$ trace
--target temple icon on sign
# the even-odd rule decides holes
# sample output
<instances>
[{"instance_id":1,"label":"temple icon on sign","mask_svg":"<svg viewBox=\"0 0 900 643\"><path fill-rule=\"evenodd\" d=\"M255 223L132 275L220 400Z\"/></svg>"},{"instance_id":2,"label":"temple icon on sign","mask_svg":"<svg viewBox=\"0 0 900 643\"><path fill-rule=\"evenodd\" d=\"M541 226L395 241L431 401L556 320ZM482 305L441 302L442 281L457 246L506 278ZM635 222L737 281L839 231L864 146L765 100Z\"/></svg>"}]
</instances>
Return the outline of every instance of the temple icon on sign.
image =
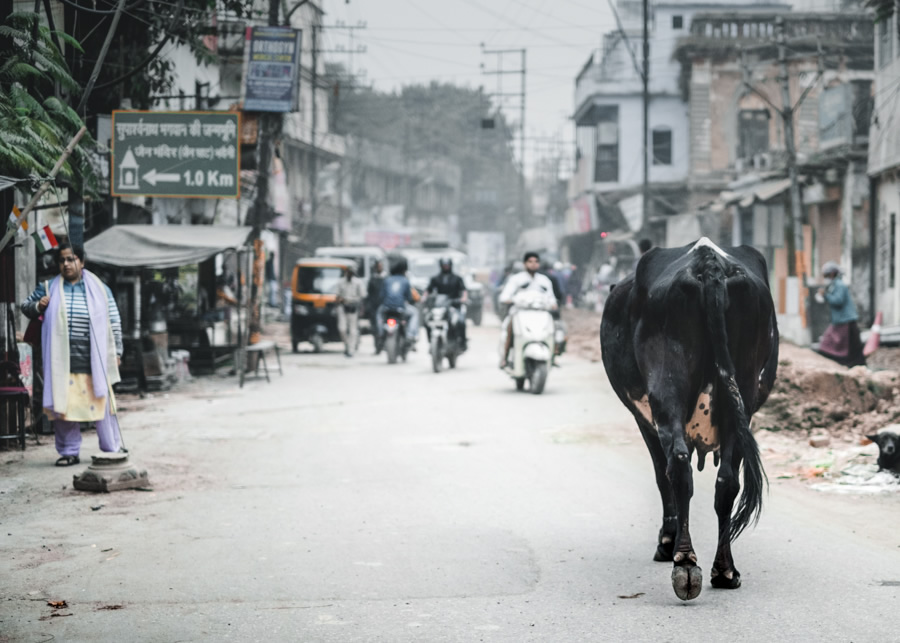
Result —
<instances>
[{"instance_id":1,"label":"temple icon on sign","mask_svg":"<svg viewBox=\"0 0 900 643\"><path fill-rule=\"evenodd\" d=\"M118 189L123 190L136 190L139 188L138 173L139 166L130 148L128 148L124 158L118 167L120 168Z\"/></svg>"}]
</instances>

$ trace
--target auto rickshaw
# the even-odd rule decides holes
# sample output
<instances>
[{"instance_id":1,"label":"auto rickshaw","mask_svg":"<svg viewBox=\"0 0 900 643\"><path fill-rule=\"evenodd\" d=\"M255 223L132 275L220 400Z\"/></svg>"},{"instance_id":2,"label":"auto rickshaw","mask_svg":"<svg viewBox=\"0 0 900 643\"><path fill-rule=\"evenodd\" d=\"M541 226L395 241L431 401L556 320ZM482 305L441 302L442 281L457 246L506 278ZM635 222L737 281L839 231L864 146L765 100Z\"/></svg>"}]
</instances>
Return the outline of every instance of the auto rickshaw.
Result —
<instances>
[{"instance_id":1,"label":"auto rickshaw","mask_svg":"<svg viewBox=\"0 0 900 643\"><path fill-rule=\"evenodd\" d=\"M291 345L294 353L298 352L299 342L311 342L314 352L320 352L325 342L342 342L338 326L337 289L340 281L344 276L344 269L357 267L353 260L321 257L299 259L296 263L292 275Z\"/></svg>"}]
</instances>

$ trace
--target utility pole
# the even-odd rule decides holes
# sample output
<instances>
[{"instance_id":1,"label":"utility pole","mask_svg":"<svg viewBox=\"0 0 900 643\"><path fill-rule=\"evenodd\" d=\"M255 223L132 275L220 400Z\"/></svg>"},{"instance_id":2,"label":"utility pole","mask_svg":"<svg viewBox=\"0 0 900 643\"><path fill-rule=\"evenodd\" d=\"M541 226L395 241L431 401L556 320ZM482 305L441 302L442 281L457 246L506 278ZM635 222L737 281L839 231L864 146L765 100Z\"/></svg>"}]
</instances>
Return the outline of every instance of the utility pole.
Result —
<instances>
[{"instance_id":1,"label":"utility pole","mask_svg":"<svg viewBox=\"0 0 900 643\"><path fill-rule=\"evenodd\" d=\"M526 48L521 49L521 85L520 108L520 157L521 161L520 184L519 190L520 194L520 216L524 217L525 211L525 125L526 89Z\"/></svg>"},{"instance_id":2,"label":"utility pole","mask_svg":"<svg viewBox=\"0 0 900 643\"><path fill-rule=\"evenodd\" d=\"M361 21L353 25L348 25L342 22L326 27L333 30L344 30L348 32L348 47L340 46L330 50L319 49L315 36L313 43L313 61L317 60L316 56L320 53L328 53L349 55L349 62L348 75L351 87L353 83L353 53L366 53L367 47L363 44L354 44L354 37L355 31L367 28L367 23ZM344 157L340 159L338 172L337 185L338 190L336 207L337 211L337 237L336 242L342 246L344 241L343 186L348 148L345 147ZM315 216L317 204L315 193L316 178L314 172L311 179L312 185L312 216ZM316 109L314 97L313 106L313 145L315 147L316 125ZM314 92L315 88L316 73L314 70ZM315 169L315 160L312 167ZM324 25L319 29L325 29Z\"/></svg>"},{"instance_id":3,"label":"utility pole","mask_svg":"<svg viewBox=\"0 0 900 643\"><path fill-rule=\"evenodd\" d=\"M788 174L790 182L790 198L794 253L793 272L799 279L801 287L803 285L805 270L805 259L802 224L802 208L796 166L796 154L794 132L794 108L791 101L785 37L785 26L783 18L779 16L776 20L779 70L778 80L781 84L782 94L782 107L781 114L784 125L784 134Z\"/></svg>"},{"instance_id":4,"label":"utility pole","mask_svg":"<svg viewBox=\"0 0 900 643\"><path fill-rule=\"evenodd\" d=\"M777 80L781 90L781 106L777 105L762 91L753 86L751 73L741 49L741 64L743 72L743 86L762 98L782 120L789 186L793 254L788 253L788 274L797 278L800 295L798 305L798 310L803 326L806 327L805 299L801 291L805 285L806 255L804 248L802 203L798 178L796 147L794 131L794 115L815 85L823 75L825 70L824 53L820 39L817 44L817 76L802 92L795 104L791 101L785 21L783 16L776 16L775 21L778 70Z\"/></svg>"},{"instance_id":5,"label":"utility pole","mask_svg":"<svg viewBox=\"0 0 900 643\"><path fill-rule=\"evenodd\" d=\"M317 103L316 96L318 80L318 43L317 38L319 27L313 24L312 31L312 88L311 122L310 155L309 171L310 213L310 221L315 221L317 206L317 150L316 146L317 128Z\"/></svg>"},{"instance_id":6,"label":"utility pole","mask_svg":"<svg viewBox=\"0 0 900 643\"><path fill-rule=\"evenodd\" d=\"M253 243L253 258L250 285L250 293L248 317L248 344L258 343L262 331L261 316L261 273L257 279L262 263L262 247L261 234L264 221L268 219L269 211L268 203L270 170L275 138L280 135L283 124L283 116L279 113L260 112L258 116L260 128L257 151L257 168L256 195L247 217L252 227L251 239ZM279 26L279 14L280 4L279 0L269 0L268 26ZM245 368L246 364L241 363L238 368Z\"/></svg>"},{"instance_id":7,"label":"utility pole","mask_svg":"<svg viewBox=\"0 0 900 643\"><path fill-rule=\"evenodd\" d=\"M649 212L649 136L648 132L649 126L649 29L649 0L643 0L643 36L642 49L643 53L642 68L642 80L643 84L642 101L643 118L642 123L643 145L643 171L642 194L642 227L647 224Z\"/></svg>"},{"instance_id":8,"label":"utility pole","mask_svg":"<svg viewBox=\"0 0 900 643\"><path fill-rule=\"evenodd\" d=\"M520 115L520 143L519 147L520 157L519 198L519 217L515 223L516 232L522 226L526 208L525 203L525 116L526 94L526 49L502 49L490 50L484 49L482 44L482 54L497 54L497 69L490 71L482 71L483 75L497 75L497 91L493 93L486 93L488 97L498 97L498 107L502 105L504 98L511 97L519 99ZM502 77L508 74L520 74L520 92L504 93L502 86ZM519 52L521 63L520 69L503 69L503 55Z\"/></svg>"}]
</instances>

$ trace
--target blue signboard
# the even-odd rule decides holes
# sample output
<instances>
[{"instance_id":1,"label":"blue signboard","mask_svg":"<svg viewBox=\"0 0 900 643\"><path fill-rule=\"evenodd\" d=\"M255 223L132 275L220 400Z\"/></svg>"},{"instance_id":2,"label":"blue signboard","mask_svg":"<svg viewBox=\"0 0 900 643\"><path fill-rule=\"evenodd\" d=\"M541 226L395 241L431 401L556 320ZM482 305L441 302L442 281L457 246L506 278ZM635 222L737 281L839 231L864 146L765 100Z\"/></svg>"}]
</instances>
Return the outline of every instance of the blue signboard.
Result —
<instances>
[{"instance_id":1,"label":"blue signboard","mask_svg":"<svg viewBox=\"0 0 900 643\"><path fill-rule=\"evenodd\" d=\"M296 111L298 92L301 43L301 31L286 27L259 27L247 27L246 31L243 110L248 111L277 112L287 112Z\"/></svg>"}]
</instances>

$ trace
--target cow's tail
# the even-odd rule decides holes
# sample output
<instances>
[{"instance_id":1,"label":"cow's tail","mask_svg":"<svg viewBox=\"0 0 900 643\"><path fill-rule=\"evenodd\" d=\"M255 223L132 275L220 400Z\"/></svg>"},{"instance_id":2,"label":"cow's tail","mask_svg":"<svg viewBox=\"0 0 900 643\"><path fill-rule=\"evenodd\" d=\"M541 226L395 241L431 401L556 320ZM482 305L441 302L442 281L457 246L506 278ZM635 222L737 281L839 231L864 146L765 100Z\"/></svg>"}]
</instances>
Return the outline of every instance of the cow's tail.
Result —
<instances>
[{"instance_id":1,"label":"cow's tail","mask_svg":"<svg viewBox=\"0 0 900 643\"><path fill-rule=\"evenodd\" d=\"M736 447L742 456L743 468L742 492L735 512L732 516L730 538L733 542L746 527L757 522L761 513L765 476L757 443L751 432L747 410L736 382L735 370L728 346L728 338L725 317L727 305L727 292L725 266L722 259L712 250L703 248L704 260L699 275L703 283L707 329L712 340L713 354L718 376L725 393L723 397L729 409L735 431Z\"/></svg>"}]
</instances>

